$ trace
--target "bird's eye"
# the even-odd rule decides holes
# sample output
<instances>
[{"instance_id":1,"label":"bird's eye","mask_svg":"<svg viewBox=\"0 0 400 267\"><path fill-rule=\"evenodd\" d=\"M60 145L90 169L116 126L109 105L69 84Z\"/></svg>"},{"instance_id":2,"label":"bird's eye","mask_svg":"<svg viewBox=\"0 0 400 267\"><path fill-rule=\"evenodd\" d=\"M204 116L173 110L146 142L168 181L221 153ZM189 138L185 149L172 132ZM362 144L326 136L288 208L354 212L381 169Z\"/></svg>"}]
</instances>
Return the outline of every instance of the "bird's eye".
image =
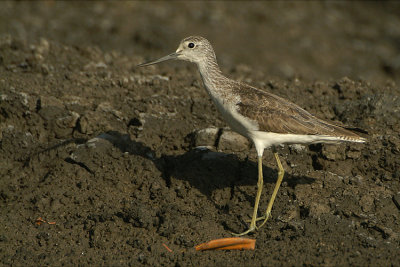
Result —
<instances>
[{"instance_id":1,"label":"bird's eye","mask_svg":"<svg viewBox=\"0 0 400 267\"><path fill-rule=\"evenodd\" d=\"M194 48L195 44L193 43L189 43L188 46L190 48Z\"/></svg>"}]
</instances>

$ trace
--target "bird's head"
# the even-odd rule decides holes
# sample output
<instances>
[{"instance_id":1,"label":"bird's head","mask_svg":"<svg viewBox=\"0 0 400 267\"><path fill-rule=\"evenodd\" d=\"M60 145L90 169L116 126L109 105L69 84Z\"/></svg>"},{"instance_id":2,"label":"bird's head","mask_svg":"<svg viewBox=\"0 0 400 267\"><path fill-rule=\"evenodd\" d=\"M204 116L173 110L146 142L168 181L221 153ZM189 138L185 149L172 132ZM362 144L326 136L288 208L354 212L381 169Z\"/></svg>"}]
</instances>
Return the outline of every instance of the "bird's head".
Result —
<instances>
[{"instance_id":1,"label":"bird's head","mask_svg":"<svg viewBox=\"0 0 400 267\"><path fill-rule=\"evenodd\" d=\"M139 66L145 66L159 63L165 61L175 59L183 60L188 61L195 63L200 64L210 59L215 60L215 54L211 45L209 41L203 37L197 36L191 36L183 39L180 43L176 51L173 53L158 59L150 62L140 64Z\"/></svg>"}]
</instances>

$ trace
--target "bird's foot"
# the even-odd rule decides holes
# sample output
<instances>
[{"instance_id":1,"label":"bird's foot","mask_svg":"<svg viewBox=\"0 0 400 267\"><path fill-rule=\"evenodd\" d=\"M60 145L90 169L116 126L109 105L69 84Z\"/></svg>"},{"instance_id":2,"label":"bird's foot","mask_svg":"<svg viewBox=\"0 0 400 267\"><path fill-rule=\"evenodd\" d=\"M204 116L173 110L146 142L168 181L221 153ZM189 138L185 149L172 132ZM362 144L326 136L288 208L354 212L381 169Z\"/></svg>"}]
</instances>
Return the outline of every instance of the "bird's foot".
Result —
<instances>
[{"instance_id":1,"label":"bird's foot","mask_svg":"<svg viewBox=\"0 0 400 267\"><path fill-rule=\"evenodd\" d=\"M260 228L267 222L267 220L271 217L271 213L269 210L269 212L267 211L265 215L259 218L260 220L264 220L263 221L260 226L257 227ZM256 222L258 219L257 217Z\"/></svg>"},{"instance_id":2,"label":"bird's foot","mask_svg":"<svg viewBox=\"0 0 400 267\"><path fill-rule=\"evenodd\" d=\"M237 237L249 234L250 233L254 232L258 229L257 228L254 224L253 226L251 225L248 230L245 231L241 233L233 233L231 234Z\"/></svg>"},{"instance_id":3,"label":"bird's foot","mask_svg":"<svg viewBox=\"0 0 400 267\"><path fill-rule=\"evenodd\" d=\"M265 212L267 213L263 216L259 217L255 219L256 222L261 221L263 221L260 226L257 227L256 225L255 228L258 229L262 227L267 221L271 216L271 212ZM249 222L251 222L251 220L246 221Z\"/></svg>"}]
</instances>

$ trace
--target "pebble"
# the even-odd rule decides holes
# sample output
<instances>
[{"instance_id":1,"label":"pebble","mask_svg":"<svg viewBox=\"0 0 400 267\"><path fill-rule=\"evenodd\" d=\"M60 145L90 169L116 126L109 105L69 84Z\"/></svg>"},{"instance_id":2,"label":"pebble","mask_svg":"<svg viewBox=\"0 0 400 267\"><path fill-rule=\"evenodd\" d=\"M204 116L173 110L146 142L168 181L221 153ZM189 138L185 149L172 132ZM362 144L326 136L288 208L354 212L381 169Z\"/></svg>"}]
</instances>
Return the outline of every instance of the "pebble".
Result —
<instances>
[{"instance_id":1,"label":"pebble","mask_svg":"<svg viewBox=\"0 0 400 267\"><path fill-rule=\"evenodd\" d=\"M373 210L374 202L374 198L368 195L363 195L365 196L362 196L359 202L359 206L360 205L363 212L371 212Z\"/></svg>"},{"instance_id":2,"label":"pebble","mask_svg":"<svg viewBox=\"0 0 400 267\"><path fill-rule=\"evenodd\" d=\"M228 130L224 130L220 138L217 146L219 151L220 150L225 151L225 150L229 151L229 150L238 152L241 151L245 151L249 150L249 141L244 137L232 131Z\"/></svg>"},{"instance_id":3,"label":"pebble","mask_svg":"<svg viewBox=\"0 0 400 267\"><path fill-rule=\"evenodd\" d=\"M211 128L207 128L196 131L195 136L195 145L196 147L201 146L213 146L215 145L219 130L218 128L214 127L209 127Z\"/></svg>"}]
</instances>

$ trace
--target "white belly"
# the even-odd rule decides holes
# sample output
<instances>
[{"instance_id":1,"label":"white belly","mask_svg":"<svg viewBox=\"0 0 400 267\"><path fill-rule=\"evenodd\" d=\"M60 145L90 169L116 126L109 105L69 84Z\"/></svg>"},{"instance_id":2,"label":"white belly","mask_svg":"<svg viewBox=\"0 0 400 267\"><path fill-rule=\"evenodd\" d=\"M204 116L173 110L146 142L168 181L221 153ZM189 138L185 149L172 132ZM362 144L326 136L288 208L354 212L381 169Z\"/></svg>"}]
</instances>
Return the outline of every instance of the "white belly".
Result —
<instances>
[{"instance_id":1,"label":"white belly","mask_svg":"<svg viewBox=\"0 0 400 267\"><path fill-rule=\"evenodd\" d=\"M249 134L249 138L254 142L258 155L261 156L265 148L267 148L281 144L310 144L323 142L324 143L335 143L347 141L342 138L338 137L322 135L312 135L290 134L285 134L268 132L258 131L251 131Z\"/></svg>"}]
</instances>

